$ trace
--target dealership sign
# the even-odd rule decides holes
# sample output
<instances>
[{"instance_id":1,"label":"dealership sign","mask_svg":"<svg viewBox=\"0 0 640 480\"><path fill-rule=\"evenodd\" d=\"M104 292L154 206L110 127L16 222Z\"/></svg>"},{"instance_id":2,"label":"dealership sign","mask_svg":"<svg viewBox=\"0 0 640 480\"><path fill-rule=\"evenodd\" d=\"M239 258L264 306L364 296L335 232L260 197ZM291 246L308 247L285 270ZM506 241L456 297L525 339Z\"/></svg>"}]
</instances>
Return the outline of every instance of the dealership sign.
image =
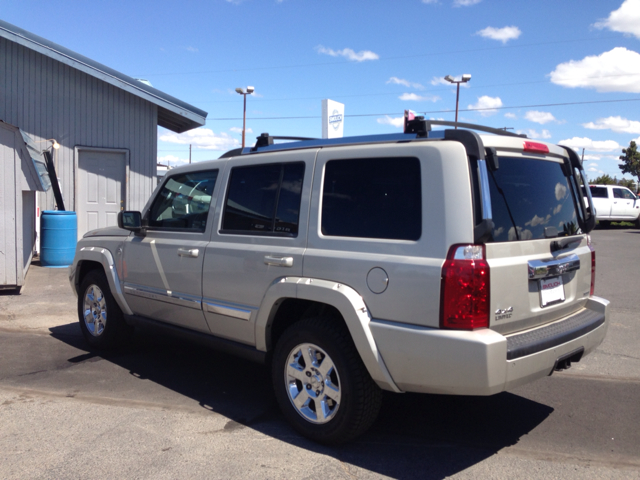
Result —
<instances>
[{"instance_id":1,"label":"dealership sign","mask_svg":"<svg viewBox=\"0 0 640 480\"><path fill-rule=\"evenodd\" d=\"M344 104L327 99L323 99L322 102L322 138L339 138L343 137L344 117Z\"/></svg>"}]
</instances>

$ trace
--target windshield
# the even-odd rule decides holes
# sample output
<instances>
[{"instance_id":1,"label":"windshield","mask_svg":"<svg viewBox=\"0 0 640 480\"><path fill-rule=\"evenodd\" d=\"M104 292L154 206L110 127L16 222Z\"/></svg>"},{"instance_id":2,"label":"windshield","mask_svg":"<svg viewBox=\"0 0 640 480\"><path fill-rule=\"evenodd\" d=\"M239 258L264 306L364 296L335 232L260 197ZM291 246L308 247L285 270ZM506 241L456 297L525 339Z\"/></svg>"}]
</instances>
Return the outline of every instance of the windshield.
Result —
<instances>
[{"instance_id":1,"label":"windshield","mask_svg":"<svg viewBox=\"0 0 640 480\"><path fill-rule=\"evenodd\" d=\"M539 239L553 236L553 229L548 229L545 236L545 228L554 226L559 236L581 234L577 219L574 201L572 197L568 180L563 174L562 165L556 162L529 158L503 157L499 158L499 169L489 172L489 182L494 226L493 233L493 241L500 242Z\"/></svg>"}]
</instances>

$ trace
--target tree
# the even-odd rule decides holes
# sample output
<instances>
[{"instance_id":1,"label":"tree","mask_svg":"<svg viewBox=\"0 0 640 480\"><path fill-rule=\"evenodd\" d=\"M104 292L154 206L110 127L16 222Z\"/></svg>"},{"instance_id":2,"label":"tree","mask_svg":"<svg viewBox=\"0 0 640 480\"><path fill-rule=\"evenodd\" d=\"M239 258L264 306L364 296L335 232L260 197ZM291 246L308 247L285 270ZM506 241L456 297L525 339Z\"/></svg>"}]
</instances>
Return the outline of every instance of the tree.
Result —
<instances>
[{"instance_id":1,"label":"tree","mask_svg":"<svg viewBox=\"0 0 640 480\"><path fill-rule=\"evenodd\" d=\"M623 155L618 158L624 163L618 166L623 173L628 173L637 178L640 183L640 152L638 152L637 147L635 141L631 141L629 147L622 150Z\"/></svg>"},{"instance_id":2,"label":"tree","mask_svg":"<svg viewBox=\"0 0 640 480\"><path fill-rule=\"evenodd\" d=\"M604 174L599 176L589 183L599 185L609 185L616 184L616 180L615 180L607 174Z\"/></svg>"}]
</instances>

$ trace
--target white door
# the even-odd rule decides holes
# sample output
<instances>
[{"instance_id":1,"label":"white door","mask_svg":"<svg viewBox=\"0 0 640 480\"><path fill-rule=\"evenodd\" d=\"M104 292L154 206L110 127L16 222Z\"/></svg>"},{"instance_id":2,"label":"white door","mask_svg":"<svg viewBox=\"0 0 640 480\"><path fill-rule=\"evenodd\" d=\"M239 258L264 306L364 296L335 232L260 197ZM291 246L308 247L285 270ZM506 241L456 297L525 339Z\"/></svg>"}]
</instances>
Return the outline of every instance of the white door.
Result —
<instances>
[{"instance_id":1,"label":"white door","mask_svg":"<svg viewBox=\"0 0 640 480\"><path fill-rule=\"evenodd\" d=\"M126 179L126 153L121 151L93 150L78 150L77 198L78 238L88 231L99 228L117 225L117 213L124 207Z\"/></svg>"}]
</instances>

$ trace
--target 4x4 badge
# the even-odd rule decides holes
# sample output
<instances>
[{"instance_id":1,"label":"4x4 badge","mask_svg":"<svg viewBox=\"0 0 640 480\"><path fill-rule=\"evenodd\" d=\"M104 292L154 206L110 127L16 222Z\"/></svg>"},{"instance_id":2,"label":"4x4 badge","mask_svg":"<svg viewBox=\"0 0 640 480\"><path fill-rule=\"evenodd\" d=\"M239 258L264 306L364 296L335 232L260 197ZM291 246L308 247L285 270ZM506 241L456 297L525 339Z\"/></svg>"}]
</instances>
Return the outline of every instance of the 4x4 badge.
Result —
<instances>
[{"instance_id":1,"label":"4x4 badge","mask_svg":"<svg viewBox=\"0 0 640 480\"><path fill-rule=\"evenodd\" d=\"M495 312L495 318L496 322L498 320L507 319L511 318L513 311L513 307L509 307L505 309L497 309Z\"/></svg>"}]
</instances>

